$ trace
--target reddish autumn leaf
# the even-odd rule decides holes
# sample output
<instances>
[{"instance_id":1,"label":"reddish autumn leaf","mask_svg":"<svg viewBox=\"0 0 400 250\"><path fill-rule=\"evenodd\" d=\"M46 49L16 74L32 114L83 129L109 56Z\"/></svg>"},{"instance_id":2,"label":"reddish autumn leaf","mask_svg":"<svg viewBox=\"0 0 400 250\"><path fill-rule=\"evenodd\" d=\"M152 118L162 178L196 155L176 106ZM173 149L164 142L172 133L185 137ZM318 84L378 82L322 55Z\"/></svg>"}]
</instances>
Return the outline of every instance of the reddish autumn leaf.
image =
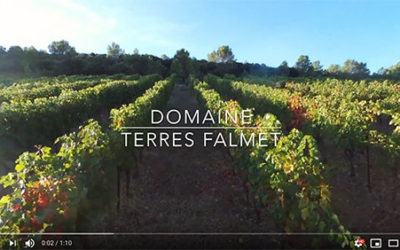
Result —
<instances>
[{"instance_id":1,"label":"reddish autumn leaf","mask_svg":"<svg viewBox=\"0 0 400 250\"><path fill-rule=\"evenodd\" d=\"M22 203L20 203L13 205L12 208L13 211L16 212L20 210L22 206Z\"/></svg>"},{"instance_id":2,"label":"reddish autumn leaf","mask_svg":"<svg viewBox=\"0 0 400 250\"><path fill-rule=\"evenodd\" d=\"M33 216L30 219L30 223L32 227L35 231L38 231L42 229L43 227L43 223L39 221Z\"/></svg>"}]
</instances>

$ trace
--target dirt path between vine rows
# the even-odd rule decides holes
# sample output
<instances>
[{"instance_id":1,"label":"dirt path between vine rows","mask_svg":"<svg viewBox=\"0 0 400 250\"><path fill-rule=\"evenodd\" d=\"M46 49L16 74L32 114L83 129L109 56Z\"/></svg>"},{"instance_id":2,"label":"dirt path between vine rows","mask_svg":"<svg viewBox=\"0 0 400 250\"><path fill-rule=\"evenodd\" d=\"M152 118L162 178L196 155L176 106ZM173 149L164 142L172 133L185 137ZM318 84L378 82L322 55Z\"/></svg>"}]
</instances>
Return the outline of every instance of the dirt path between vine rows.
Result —
<instances>
[{"instance_id":1,"label":"dirt path between vine rows","mask_svg":"<svg viewBox=\"0 0 400 250\"><path fill-rule=\"evenodd\" d=\"M122 212L115 224L115 231L132 232L253 232L272 231L271 225L255 223L254 213L246 206L245 195L239 177L232 175L232 163L227 154L226 149L201 146L203 130L175 130L173 132L184 132L190 131L194 133L195 146L190 148L186 147L178 148L168 147L147 149L143 153L143 159L139 167L139 176L131 180L132 197L122 197ZM183 85L175 85L169 101L165 110L178 109L182 114L185 109L192 113L200 108L195 96L191 89ZM127 224L125 218L138 218L138 224L133 223ZM194 126L181 124L172 125L163 122L163 126Z\"/></svg>"},{"instance_id":2,"label":"dirt path between vine rows","mask_svg":"<svg viewBox=\"0 0 400 250\"><path fill-rule=\"evenodd\" d=\"M143 153L143 159L139 167L139 175L131 178L129 197L125 191L125 183L122 183L121 210L111 223L103 230L116 232L165 233L186 233L201 232L205 233L224 232L275 232L273 222L263 215L260 222L256 222L256 216L251 206L247 206L246 198L240 179L232 174L232 163L225 148L203 147L201 142L204 130L190 130L194 132L195 146L190 148L185 147L179 148L167 147L146 149ZM192 112L200 108L192 89L183 85L175 85L174 89L165 110L177 109L182 112L186 109ZM171 125L165 123L160 126L194 126L181 124ZM174 130L174 132L187 132L188 130Z\"/></svg>"}]
</instances>

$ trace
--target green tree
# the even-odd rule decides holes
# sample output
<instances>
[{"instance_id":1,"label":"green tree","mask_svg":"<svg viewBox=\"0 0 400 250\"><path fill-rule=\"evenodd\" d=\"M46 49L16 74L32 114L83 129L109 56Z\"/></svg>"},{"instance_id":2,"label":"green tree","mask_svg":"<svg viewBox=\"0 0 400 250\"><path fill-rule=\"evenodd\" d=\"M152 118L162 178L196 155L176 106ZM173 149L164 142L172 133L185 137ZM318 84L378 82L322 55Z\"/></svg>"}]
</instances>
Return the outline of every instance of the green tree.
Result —
<instances>
[{"instance_id":1,"label":"green tree","mask_svg":"<svg viewBox=\"0 0 400 250\"><path fill-rule=\"evenodd\" d=\"M278 68L279 71L281 75L288 76L289 72L289 68L288 64L286 60L284 60L280 65Z\"/></svg>"},{"instance_id":2,"label":"green tree","mask_svg":"<svg viewBox=\"0 0 400 250\"><path fill-rule=\"evenodd\" d=\"M125 53L123 49L121 49L120 45L119 45L114 42L112 42L112 44L107 46L107 56L115 59L118 58Z\"/></svg>"},{"instance_id":3,"label":"green tree","mask_svg":"<svg viewBox=\"0 0 400 250\"><path fill-rule=\"evenodd\" d=\"M376 73L376 75L382 76L386 74L387 71L388 70L383 67L381 67L381 69L380 67Z\"/></svg>"},{"instance_id":4,"label":"green tree","mask_svg":"<svg viewBox=\"0 0 400 250\"><path fill-rule=\"evenodd\" d=\"M329 66L326 71L330 74L334 75L338 75L340 72L340 66L337 64L333 64Z\"/></svg>"},{"instance_id":5,"label":"green tree","mask_svg":"<svg viewBox=\"0 0 400 250\"><path fill-rule=\"evenodd\" d=\"M10 48L9 46L8 52L7 50L8 55L13 57L20 56L23 54L23 49L19 46L11 46Z\"/></svg>"},{"instance_id":6,"label":"green tree","mask_svg":"<svg viewBox=\"0 0 400 250\"><path fill-rule=\"evenodd\" d=\"M192 61L189 56L190 55L188 51L184 49L182 49L177 51L173 59L172 66L171 64L171 69L172 73L176 73L178 77L179 77L181 81L187 84L188 80L188 78L192 70Z\"/></svg>"},{"instance_id":7,"label":"green tree","mask_svg":"<svg viewBox=\"0 0 400 250\"><path fill-rule=\"evenodd\" d=\"M133 52L134 55L139 55L139 51L136 47Z\"/></svg>"},{"instance_id":8,"label":"green tree","mask_svg":"<svg viewBox=\"0 0 400 250\"><path fill-rule=\"evenodd\" d=\"M321 65L319 60L312 62L312 70L315 72L320 72L322 71L322 67L324 66Z\"/></svg>"},{"instance_id":9,"label":"green tree","mask_svg":"<svg viewBox=\"0 0 400 250\"><path fill-rule=\"evenodd\" d=\"M65 40L60 40L62 41L53 41L48 47L49 51L51 54L60 55L75 55L76 53L75 48L69 45L69 42Z\"/></svg>"},{"instance_id":10,"label":"green tree","mask_svg":"<svg viewBox=\"0 0 400 250\"><path fill-rule=\"evenodd\" d=\"M23 56L22 65L23 63L25 73L34 73L39 71L40 69L38 63L40 60L40 54L38 50L32 46L30 47L25 47L23 51Z\"/></svg>"},{"instance_id":11,"label":"green tree","mask_svg":"<svg viewBox=\"0 0 400 250\"><path fill-rule=\"evenodd\" d=\"M309 57L305 55L300 55L295 65L295 67L300 73L305 74L309 73L312 69L312 64L309 59Z\"/></svg>"},{"instance_id":12,"label":"green tree","mask_svg":"<svg viewBox=\"0 0 400 250\"><path fill-rule=\"evenodd\" d=\"M231 48L229 46L225 45L221 46L220 46L217 51L215 51L211 52L208 56L208 60L209 62L222 63L230 63L235 61L234 56L234 55Z\"/></svg>"},{"instance_id":13,"label":"green tree","mask_svg":"<svg viewBox=\"0 0 400 250\"><path fill-rule=\"evenodd\" d=\"M19 46L13 46L9 47L6 55L4 56L3 63L0 62L0 66L4 72L12 72L16 73L18 72L22 73L24 70L24 66L22 62L23 56L24 53L22 48Z\"/></svg>"},{"instance_id":14,"label":"green tree","mask_svg":"<svg viewBox=\"0 0 400 250\"><path fill-rule=\"evenodd\" d=\"M382 72L383 75L393 77L400 77L400 62L398 62L398 63L392 66L387 69L384 69Z\"/></svg>"},{"instance_id":15,"label":"green tree","mask_svg":"<svg viewBox=\"0 0 400 250\"><path fill-rule=\"evenodd\" d=\"M214 51L209 54L208 55L208 61L210 62L217 63L218 57L216 52Z\"/></svg>"},{"instance_id":16,"label":"green tree","mask_svg":"<svg viewBox=\"0 0 400 250\"><path fill-rule=\"evenodd\" d=\"M358 62L354 60L350 59L347 59L344 64L341 68L341 71L346 74L353 76L361 77L365 77L369 75L370 72L368 68L367 67L366 63Z\"/></svg>"}]
</instances>

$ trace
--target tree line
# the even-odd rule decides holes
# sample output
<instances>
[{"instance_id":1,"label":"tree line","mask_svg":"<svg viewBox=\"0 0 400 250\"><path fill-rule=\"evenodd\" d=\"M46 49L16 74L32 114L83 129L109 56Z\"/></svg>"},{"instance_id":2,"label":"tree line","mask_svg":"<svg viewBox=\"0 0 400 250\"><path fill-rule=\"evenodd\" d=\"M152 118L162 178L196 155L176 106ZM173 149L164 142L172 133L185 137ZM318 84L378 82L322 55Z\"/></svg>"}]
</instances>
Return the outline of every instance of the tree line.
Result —
<instances>
[{"instance_id":1,"label":"tree line","mask_svg":"<svg viewBox=\"0 0 400 250\"><path fill-rule=\"evenodd\" d=\"M172 59L164 55L160 57L142 54L136 49L130 54L126 53L119 45L114 42L107 47L107 54L85 53L79 53L65 40L52 42L48 47L48 51L38 50L33 47L12 46L7 49L0 45L0 74L6 75L33 76L43 76L81 74L139 74L143 75L156 73L162 76L166 76L173 72L186 78L189 73L201 77L209 73L222 76L226 74L231 74L236 76L251 75L261 76L318 77L329 77L359 79L369 77L400 79L400 63L386 69L380 69L377 73L371 74L365 63L347 59L342 66L337 64L331 65L325 70L319 61L311 61L307 55L301 55L293 66L289 66L286 60L277 67L270 67L263 64L237 62L231 48L227 44L208 54L208 60L199 60L190 56L189 52L184 49L178 50Z\"/></svg>"}]
</instances>

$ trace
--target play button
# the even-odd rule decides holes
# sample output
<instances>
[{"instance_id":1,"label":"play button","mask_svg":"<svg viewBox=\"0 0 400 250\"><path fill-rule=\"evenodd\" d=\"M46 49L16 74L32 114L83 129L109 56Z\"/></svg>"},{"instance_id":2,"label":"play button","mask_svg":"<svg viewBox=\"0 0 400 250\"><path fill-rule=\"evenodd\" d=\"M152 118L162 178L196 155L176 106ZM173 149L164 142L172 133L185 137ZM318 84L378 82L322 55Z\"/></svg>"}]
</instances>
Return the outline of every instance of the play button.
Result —
<instances>
[{"instance_id":1,"label":"play button","mask_svg":"<svg viewBox=\"0 0 400 250\"><path fill-rule=\"evenodd\" d=\"M16 247L16 240L11 240L10 238L9 242L9 246L12 247Z\"/></svg>"}]
</instances>

